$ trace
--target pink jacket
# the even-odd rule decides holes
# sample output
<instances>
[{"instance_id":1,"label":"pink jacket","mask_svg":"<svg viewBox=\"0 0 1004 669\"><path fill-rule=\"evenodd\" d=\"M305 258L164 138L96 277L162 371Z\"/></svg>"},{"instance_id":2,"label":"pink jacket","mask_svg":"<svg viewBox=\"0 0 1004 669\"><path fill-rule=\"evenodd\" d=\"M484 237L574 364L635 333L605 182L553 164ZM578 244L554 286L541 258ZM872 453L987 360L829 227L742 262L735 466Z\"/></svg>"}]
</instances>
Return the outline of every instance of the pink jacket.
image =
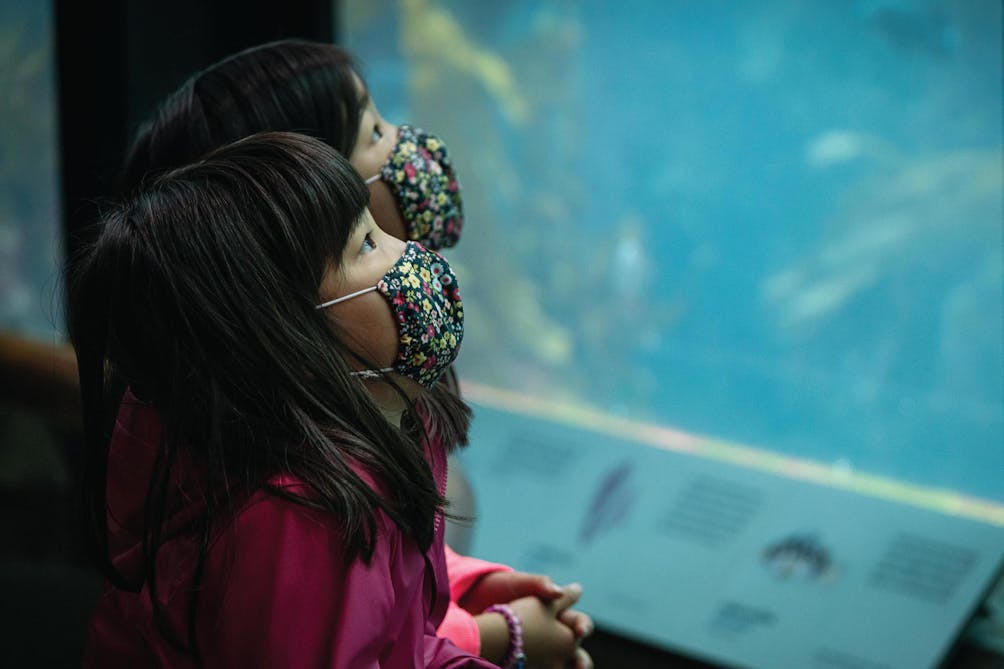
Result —
<instances>
[{"instance_id":1,"label":"pink jacket","mask_svg":"<svg viewBox=\"0 0 1004 669\"><path fill-rule=\"evenodd\" d=\"M344 560L338 519L258 491L241 507L228 531L221 532L209 549L195 616L195 631L206 667L418 668L489 668L495 666L462 651L447 640L436 636L436 629L446 611L449 599L442 522L437 522L434 544L424 553L385 514L378 512L378 541L370 565ZM121 407L112 440L108 473L109 543L117 568L129 577L139 577L144 566L138 537L148 474L161 426L156 412L127 395ZM107 586L91 618L85 667L195 667L192 657L179 651L161 634L153 620L150 593L146 586L136 594ZM198 510L181 505L173 511L165 530L165 542L158 557L158 598L163 604L168 624L179 638L187 642L188 592L198 546L188 533L176 533ZM440 445L427 450L436 481L445 486L446 456ZM272 483L300 490L304 484L290 477L277 477ZM376 481L360 472L376 490L382 488Z\"/></svg>"}]
</instances>

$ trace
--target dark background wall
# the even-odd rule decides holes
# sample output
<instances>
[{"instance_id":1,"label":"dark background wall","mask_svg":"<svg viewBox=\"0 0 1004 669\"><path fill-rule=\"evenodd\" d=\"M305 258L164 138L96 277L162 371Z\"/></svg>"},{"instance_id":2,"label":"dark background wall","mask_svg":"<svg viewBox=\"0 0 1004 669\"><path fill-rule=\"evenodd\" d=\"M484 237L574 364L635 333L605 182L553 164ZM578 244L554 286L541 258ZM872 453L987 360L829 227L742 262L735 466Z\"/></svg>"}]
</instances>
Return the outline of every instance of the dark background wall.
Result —
<instances>
[{"instance_id":1,"label":"dark background wall","mask_svg":"<svg viewBox=\"0 0 1004 669\"><path fill-rule=\"evenodd\" d=\"M131 135L165 95L173 90L192 73L235 51L271 40L292 37L332 42L335 38L335 2L316 0L299 0L284 3L261 0L176 0L165 4L138 0L112 0L82 3L72 0L57 0L56 22L63 195L68 243L65 250L72 255L82 229L95 215L93 199L108 195Z\"/></svg>"}]
</instances>

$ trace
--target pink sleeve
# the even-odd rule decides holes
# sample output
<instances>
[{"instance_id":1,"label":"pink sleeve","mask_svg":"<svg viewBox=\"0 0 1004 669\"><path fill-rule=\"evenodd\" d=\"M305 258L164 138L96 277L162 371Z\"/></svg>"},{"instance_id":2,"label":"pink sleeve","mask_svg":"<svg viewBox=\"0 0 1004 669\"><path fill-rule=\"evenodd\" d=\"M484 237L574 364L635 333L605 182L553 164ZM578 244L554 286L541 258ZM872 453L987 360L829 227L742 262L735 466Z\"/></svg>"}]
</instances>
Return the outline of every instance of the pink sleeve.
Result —
<instances>
[{"instance_id":1,"label":"pink sleeve","mask_svg":"<svg viewBox=\"0 0 1004 669\"><path fill-rule=\"evenodd\" d=\"M457 602L464 597L477 580L488 573L503 571L509 572L513 571L511 567L457 554L447 544L445 547L448 575L450 586L450 596L451 602Z\"/></svg>"},{"instance_id":2,"label":"pink sleeve","mask_svg":"<svg viewBox=\"0 0 1004 669\"><path fill-rule=\"evenodd\" d=\"M418 550L410 551L393 522L378 512L378 535L375 551L368 565L358 559L346 562L340 526L332 516L269 495L242 511L210 552L205 571L204 602L216 602L212 610L199 609L198 636L205 665L222 668L283 666L352 669L363 667L479 667L486 666L435 635L423 607L420 586L425 561ZM402 592L414 593L402 601Z\"/></svg>"},{"instance_id":3,"label":"pink sleeve","mask_svg":"<svg viewBox=\"0 0 1004 669\"><path fill-rule=\"evenodd\" d=\"M480 632L474 617L456 603L464 596L481 576L498 571L513 571L510 567L456 554L447 544L445 548L448 575L450 586L450 604L444 619L438 629L438 634L449 639L461 649L474 655L480 655Z\"/></svg>"}]
</instances>

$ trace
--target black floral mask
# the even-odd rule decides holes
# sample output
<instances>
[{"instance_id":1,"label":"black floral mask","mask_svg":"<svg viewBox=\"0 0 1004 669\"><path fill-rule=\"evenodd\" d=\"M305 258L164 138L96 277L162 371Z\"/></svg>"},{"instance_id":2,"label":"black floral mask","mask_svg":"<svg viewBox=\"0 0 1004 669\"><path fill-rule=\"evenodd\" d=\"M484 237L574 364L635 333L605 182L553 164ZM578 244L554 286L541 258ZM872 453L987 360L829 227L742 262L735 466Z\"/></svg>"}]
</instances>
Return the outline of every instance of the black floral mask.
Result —
<instances>
[{"instance_id":1,"label":"black floral mask","mask_svg":"<svg viewBox=\"0 0 1004 669\"><path fill-rule=\"evenodd\" d=\"M463 336L464 313L455 275L446 260L436 252L425 249L420 243L408 242L401 257L376 285L321 304L316 308L325 308L372 291L380 291L389 302L399 330L399 347L397 359L392 367L376 370L365 370L356 374L370 378L392 371L413 379L425 387L432 387L457 357Z\"/></svg>"},{"instance_id":2,"label":"black floral mask","mask_svg":"<svg viewBox=\"0 0 1004 669\"><path fill-rule=\"evenodd\" d=\"M367 179L367 185L382 178L390 187L405 223L409 238L432 250L454 246L459 240L464 221L461 190L445 145L440 139L412 126L399 126L397 143L379 174Z\"/></svg>"}]
</instances>

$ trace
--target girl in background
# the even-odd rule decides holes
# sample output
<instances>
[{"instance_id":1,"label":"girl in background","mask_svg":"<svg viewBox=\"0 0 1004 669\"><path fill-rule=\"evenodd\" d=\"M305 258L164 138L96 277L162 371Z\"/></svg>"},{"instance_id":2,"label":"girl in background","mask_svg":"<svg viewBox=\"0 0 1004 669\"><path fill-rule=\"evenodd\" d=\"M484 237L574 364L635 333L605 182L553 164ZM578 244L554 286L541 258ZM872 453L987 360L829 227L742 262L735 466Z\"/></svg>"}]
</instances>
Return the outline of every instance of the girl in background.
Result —
<instances>
[{"instance_id":1,"label":"girl in background","mask_svg":"<svg viewBox=\"0 0 1004 669\"><path fill-rule=\"evenodd\" d=\"M417 241L434 250L454 245L459 240L464 221L461 190L445 146L439 138L409 126L394 126L381 117L348 53L332 45L285 40L259 46L231 56L194 75L166 100L148 123L141 128L130 151L121 180L124 192L137 188L148 176L197 159L213 149L260 131L298 131L319 138L345 156L368 185L372 215L382 230L399 239ZM500 661L508 643L507 611L484 613L487 608L531 597L542 598L541 606L568 593L544 576L514 572L507 567L457 555L447 548L452 600L439 632L469 652ZM568 608L558 617L577 640L593 630L589 616ZM460 441L466 442L466 417L449 417ZM452 367L446 373L442 384L458 392ZM531 660L538 651L529 628L527 652ZM580 668L588 665L586 653L579 651L575 660Z\"/></svg>"},{"instance_id":2,"label":"girl in background","mask_svg":"<svg viewBox=\"0 0 1004 669\"><path fill-rule=\"evenodd\" d=\"M414 242L405 244L381 231L366 208L368 192L355 170L326 143L291 133L264 133L210 152L202 161L159 175L104 217L96 240L75 264L69 283L69 331L78 356L86 435L85 485L91 493L89 533L110 582L92 617L86 665L97 667L491 667L435 634L447 606L442 514L446 451L462 437L464 409L454 396L429 390L455 358L463 336L463 309L455 277L444 259ZM551 640L578 593L570 591L534 609L520 605L528 631L524 640L513 626L505 664L518 667L532 627ZM570 634L539 658L537 666L560 667L575 651ZM113 422L102 420L112 375L129 386Z\"/></svg>"}]
</instances>

